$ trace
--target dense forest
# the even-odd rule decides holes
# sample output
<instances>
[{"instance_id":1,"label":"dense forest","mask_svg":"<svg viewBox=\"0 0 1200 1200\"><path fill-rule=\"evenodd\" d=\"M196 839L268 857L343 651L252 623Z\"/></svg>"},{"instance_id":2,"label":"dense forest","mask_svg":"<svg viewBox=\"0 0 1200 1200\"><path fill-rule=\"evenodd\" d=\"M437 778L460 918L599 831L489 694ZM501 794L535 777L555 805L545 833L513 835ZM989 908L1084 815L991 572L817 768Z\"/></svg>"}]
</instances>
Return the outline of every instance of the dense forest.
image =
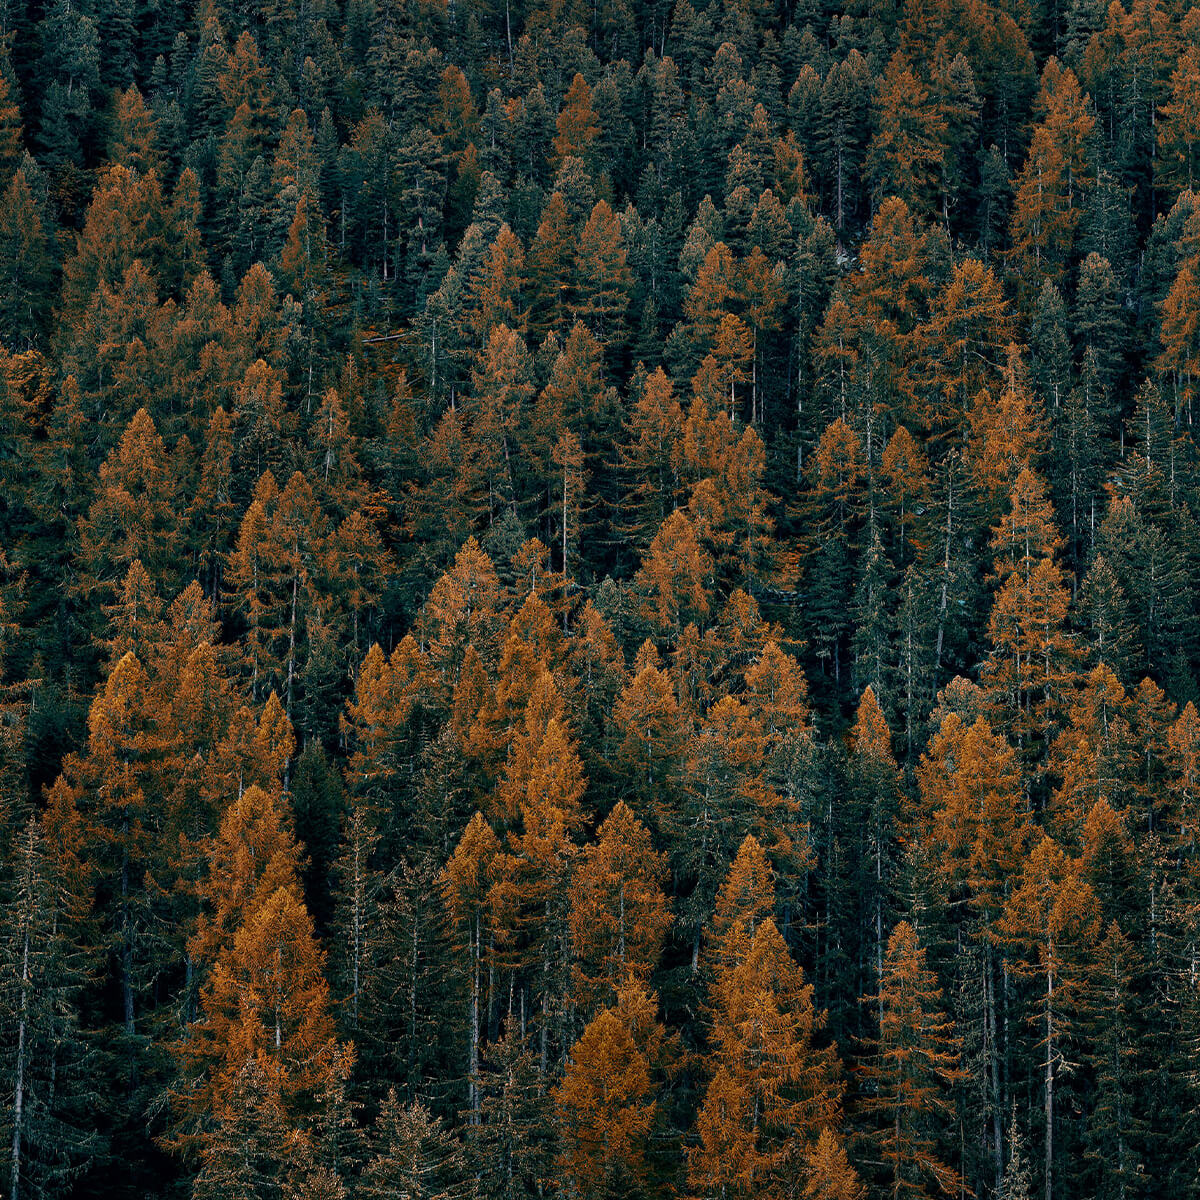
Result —
<instances>
[{"instance_id":1,"label":"dense forest","mask_svg":"<svg viewBox=\"0 0 1200 1200\"><path fill-rule=\"evenodd\" d=\"M1177 0L800 0L0 0L0 1178L8 1200L922 1200L1129 1200L1200 1197L1200 468L1192 421L1200 394L1200 8Z\"/></svg>"}]
</instances>

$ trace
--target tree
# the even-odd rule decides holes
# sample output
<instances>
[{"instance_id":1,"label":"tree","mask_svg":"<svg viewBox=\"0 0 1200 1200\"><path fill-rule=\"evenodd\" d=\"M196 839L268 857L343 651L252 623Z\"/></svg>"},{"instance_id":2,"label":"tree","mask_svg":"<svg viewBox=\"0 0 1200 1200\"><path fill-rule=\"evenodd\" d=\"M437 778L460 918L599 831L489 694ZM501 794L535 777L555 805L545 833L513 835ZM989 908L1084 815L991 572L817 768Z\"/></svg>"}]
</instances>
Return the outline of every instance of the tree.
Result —
<instances>
[{"instance_id":1,"label":"tree","mask_svg":"<svg viewBox=\"0 0 1200 1200\"><path fill-rule=\"evenodd\" d=\"M802 1194L805 1200L862 1200L866 1192L849 1160L844 1146L832 1130L827 1127L822 1130L807 1160L805 1185Z\"/></svg>"},{"instance_id":2,"label":"tree","mask_svg":"<svg viewBox=\"0 0 1200 1200\"><path fill-rule=\"evenodd\" d=\"M1007 369L1003 383L992 390L1000 392L998 397L983 389L976 394L967 414L969 432L968 465L989 509L997 514L1022 471L1032 469L1043 454L1047 441L1044 417L1026 379L1026 372L1015 343L1007 347ZM1079 523L1078 512L1082 499L1077 493L1072 512L1075 526ZM1072 411L1071 416L1077 418L1081 415Z\"/></svg>"},{"instance_id":3,"label":"tree","mask_svg":"<svg viewBox=\"0 0 1200 1200\"><path fill-rule=\"evenodd\" d=\"M624 686L612 711L613 735L615 739L614 757L629 805L641 821L660 833L669 826L682 784L688 731L669 674L663 670L652 643L647 643L639 652L633 675Z\"/></svg>"},{"instance_id":4,"label":"tree","mask_svg":"<svg viewBox=\"0 0 1200 1200\"><path fill-rule=\"evenodd\" d=\"M596 842L585 847L571 879L571 943L577 981L573 990L575 1001L585 1013L591 1010L597 1001L608 1003L625 979L647 980L657 964L671 921L670 904L664 892L665 856L654 851L648 830L620 800L598 830Z\"/></svg>"},{"instance_id":5,"label":"tree","mask_svg":"<svg viewBox=\"0 0 1200 1200\"><path fill-rule=\"evenodd\" d=\"M930 319L920 333L928 365L915 367L921 378L924 403L921 412L924 424L939 441L960 428L966 416L973 434L984 434L979 417L972 411L981 392L1000 394L1005 381L1015 389L1014 368L1015 353L1008 350L1013 337L1012 316L997 277L983 262L969 258L956 267L932 304ZM1020 454L1029 440L1029 432L1018 428L1019 440L1007 453ZM1000 363L1008 356L1009 373L1003 372ZM975 450L975 456L986 460L987 450Z\"/></svg>"},{"instance_id":6,"label":"tree","mask_svg":"<svg viewBox=\"0 0 1200 1200\"><path fill-rule=\"evenodd\" d=\"M1155 162L1157 184L1172 194L1193 190L1200 177L1200 53L1195 46L1188 46L1183 52L1171 76L1171 94L1168 102L1160 107L1156 133L1159 155Z\"/></svg>"},{"instance_id":7,"label":"tree","mask_svg":"<svg viewBox=\"0 0 1200 1200\"><path fill-rule=\"evenodd\" d=\"M506 508L514 509L522 481L519 471L523 465L516 453L535 393L532 364L525 343L518 334L501 324L491 330L487 345L471 378L472 395L467 406L471 449L465 490L471 496L476 520L489 527Z\"/></svg>"},{"instance_id":8,"label":"tree","mask_svg":"<svg viewBox=\"0 0 1200 1200\"><path fill-rule=\"evenodd\" d=\"M988 622L993 649L983 675L1001 713L1005 715L1026 761L1037 765L1048 746L1061 715L1064 695L1074 680L1075 646L1065 624L1070 599L1062 570L1054 559L1061 544L1043 482L1030 470L1020 472L1011 492L1009 514L993 529L992 544L996 576L1000 584Z\"/></svg>"},{"instance_id":9,"label":"tree","mask_svg":"<svg viewBox=\"0 0 1200 1200\"><path fill-rule=\"evenodd\" d=\"M1045 117L1034 129L1028 157L1016 181L1011 223L1012 263L1022 278L1060 283L1072 249L1081 214L1083 193L1087 186L1090 144L1095 128L1095 118L1074 74L1051 58L1044 70L1039 105Z\"/></svg>"},{"instance_id":10,"label":"tree","mask_svg":"<svg viewBox=\"0 0 1200 1200\"><path fill-rule=\"evenodd\" d=\"M792 959L772 919L760 924L743 960L719 976L713 988L712 1073L696 1123L697 1142L688 1152L688 1187L696 1197L786 1197L822 1129L836 1123L840 1114L841 1085L836 1051L817 1042L823 1020L813 1006L812 989Z\"/></svg>"},{"instance_id":11,"label":"tree","mask_svg":"<svg viewBox=\"0 0 1200 1200\"><path fill-rule=\"evenodd\" d=\"M499 883L502 870L499 841L481 813L476 812L465 830L439 881L456 948L467 956L468 1026L467 1081L468 1102L472 1123L479 1121L479 1051L482 1021L485 1016L482 970L486 961L493 961L497 936L492 890Z\"/></svg>"},{"instance_id":12,"label":"tree","mask_svg":"<svg viewBox=\"0 0 1200 1200\"><path fill-rule=\"evenodd\" d=\"M1135 992L1140 965L1135 947L1114 921L1108 924L1096 947L1093 960L1089 965L1082 1006L1088 1046L1084 1057L1095 1074L1094 1105L1084 1138L1099 1196L1136 1195L1145 1190L1144 1172L1139 1169L1148 1130L1144 1116L1143 1090L1148 1084L1139 1053Z\"/></svg>"},{"instance_id":13,"label":"tree","mask_svg":"<svg viewBox=\"0 0 1200 1200\"><path fill-rule=\"evenodd\" d=\"M1082 690L1069 712L1069 723L1051 748L1051 770L1063 781L1052 798L1053 826L1068 843L1073 843L1082 829L1085 817L1095 803L1102 800L1117 810L1123 809L1131 797L1135 755L1125 690L1109 668L1102 663L1090 672Z\"/></svg>"},{"instance_id":14,"label":"tree","mask_svg":"<svg viewBox=\"0 0 1200 1200\"><path fill-rule=\"evenodd\" d=\"M555 1114L561 1148L558 1163L570 1188L585 1198L642 1195L650 1181L650 1167L647 1161L650 1138L657 1123L656 1076L662 1066L664 1033L655 1016L656 997L631 979L618 988L614 1005L603 1009L589 1022L571 1050L563 1078L554 1090Z\"/></svg>"},{"instance_id":15,"label":"tree","mask_svg":"<svg viewBox=\"0 0 1200 1200\"><path fill-rule=\"evenodd\" d=\"M632 286L632 281L619 221L605 200L596 203L579 234L574 264L572 313L590 327L597 339L607 346L615 346L621 342Z\"/></svg>"},{"instance_id":16,"label":"tree","mask_svg":"<svg viewBox=\"0 0 1200 1200\"><path fill-rule=\"evenodd\" d=\"M662 641L675 640L689 621L702 620L710 613L711 601L710 590L713 567L712 560L699 543L694 522L684 511L676 510L667 517L651 542L634 581L635 592L640 595L639 614L647 627Z\"/></svg>"},{"instance_id":17,"label":"tree","mask_svg":"<svg viewBox=\"0 0 1200 1200\"><path fill-rule=\"evenodd\" d=\"M1002 1174L1004 1088L1000 1036L1004 969L1002 925L1010 878L1019 871L1032 833L1022 791L1022 778L1015 752L1005 740L994 733L984 717L947 710L916 772L925 811L917 829L923 829L922 848L928 859L933 893L952 919L980 948L980 958L971 963L971 1020L978 1023L982 1051L974 1065L979 1090L984 1099L982 1140L991 1153L994 1178Z\"/></svg>"},{"instance_id":18,"label":"tree","mask_svg":"<svg viewBox=\"0 0 1200 1200\"><path fill-rule=\"evenodd\" d=\"M758 840L750 833L742 842L717 895L710 924L705 959L710 971L717 975L732 970L748 953L759 925L775 913L775 886L772 868Z\"/></svg>"},{"instance_id":19,"label":"tree","mask_svg":"<svg viewBox=\"0 0 1200 1200\"><path fill-rule=\"evenodd\" d=\"M515 744L500 791L509 816L519 815L522 830L512 838L514 900L523 937L522 958L531 969L538 1010L539 1064L543 1077L550 1071L552 1046L558 1056L564 1053L564 1011L568 981L566 971L569 940L568 880L579 850L575 840L583 822L581 802L586 786L574 739L556 716L549 716L543 726L534 712L528 712L524 738Z\"/></svg>"},{"instance_id":20,"label":"tree","mask_svg":"<svg viewBox=\"0 0 1200 1200\"><path fill-rule=\"evenodd\" d=\"M300 853L277 800L257 787L249 787L225 815L209 853L209 873L200 890L205 910L189 949L204 974L197 1017L177 1050L185 1073L176 1101L182 1120L180 1144L208 1159L224 1145L225 1125L244 1111L246 1087L253 1088L253 1111L277 1123L285 1140L271 1148L279 1168L304 1151L316 1153L353 1061L353 1048L336 1040L324 973L324 958L303 900L299 871Z\"/></svg>"},{"instance_id":21,"label":"tree","mask_svg":"<svg viewBox=\"0 0 1200 1200\"><path fill-rule=\"evenodd\" d=\"M1003 935L1020 955L1011 962L1013 971L1034 983L1036 990L1027 1020L1038 1032L1044 1107L1043 1181L1046 1200L1054 1195L1055 1085L1066 1062L1072 1031L1068 1016L1086 979L1084 969L1098 932L1096 898L1089 885L1081 878L1077 864L1045 833L1030 851L1019 883L1008 900L1002 925Z\"/></svg>"},{"instance_id":22,"label":"tree","mask_svg":"<svg viewBox=\"0 0 1200 1200\"><path fill-rule=\"evenodd\" d=\"M554 153L560 160L571 157L587 160L593 143L601 132L592 103L592 91L581 74L576 73L564 97L563 106L556 119L556 134L553 144Z\"/></svg>"},{"instance_id":23,"label":"tree","mask_svg":"<svg viewBox=\"0 0 1200 1200\"><path fill-rule=\"evenodd\" d=\"M78 940L82 930L76 848L62 842L54 813L47 826L32 814L18 837L9 860L14 872L0 911L0 1006L5 1028L4 1076L7 1100L2 1125L8 1156L6 1179L10 1198L53 1194L72 1173L87 1169L104 1150L94 1117L96 1101L94 1065L88 1063L80 1027L79 1010L89 968L88 957Z\"/></svg>"},{"instance_id":24,"label":"tree","mask_svg":"<svg viewBox=\"0 0 1200 1200\"><path fill-rule=\"evenodd\" d=\"M992 730L982 715L969 724L956 712L947 712L922 759L917 775L925 808L926 828L938 875L950 889L950 895L968 899L988 938L995 936L992 928L1001 915L1007 875L1019 867L1028 819L1021 801L1022 778L1013 749Z\"/></svg>"},{"instance_id":25,"label":"tree","mask_svg":"<svg viewBox=\"0 0 1200 1200\"><path fill-rule=\"evenodd\" d=\"M916 77L904 56L898 52L889 62L878 100L878 127L868 149L866 167L873 183L873 199L877 207L881 201L891 196L900 197L914 212L931 211L936 199L947 131L945 119L929 104L929 92Z\"/></svg>"},{"instance_id":26,"label":"tree","mask_svg":"<svg viewBox=\"0 0 1200 1200\"><path fill-rule=\"evenodd\" d=\"M867 687L860 701L856 721L852 731L851 779L862 816L868 823L867 860L871 867L863 906L870 915L875 945L874 958L876 980L882 980L883 974L885 908L893 891L891 880L901 796L899 770L891 749L891 733L872 689Z\"/></svg>"},{"instance_id":27,"label":"tree","mask_svg":"<svg viewBox=\"0 0 1200 1200\"><path fill-rule=\"evenodd\" d=\"M170 837L161 808L154 803L157 759L162 749L158 724L159 703L143 665L128 651L114 667L89 709L87 754L64 765L64 799L78 811L79 826L88 855L99 946L114 958L116 983L121 998L115 1049L123 1062L126 1100L137 1092L147 1065L148 1042L139 1033L139 1022L152 1002L151 981L165 965L164 948L157 937L155 876L166 875L164 856Z\"/></svg>"},{"instance_id":28,"label":"tree","mask_svg":"<svg viewBox=\"0 0 1200 1200\"><path fill-rule=\"evenodd\" d=\"M529 294L528 324L530 337L538 342L551 332L561 335L566 331L568 302L573 284L572 259L572 240L575 234L562 192L555 191L547 198L528 258Z\"/></svg>"},{"instance_id":29,"label":"tree","mask_svg":"<svg viewBox=\"0 0 1200 1200\"><path fill-rule=\"evenodd\" d=\"M392 1197L406 1196L413 1200L453 1200L467 1194L465 1154L457 1140L423 1104L403 1105L392 1088L388 1094L376 1119L370 1138L371 1155L363 1170L356 1193L369 1200L387 1200Z\"/></svg>"},{"instance_id":30,"label":"tree","mask_svg":"<svg viewBox=\"0 0 1200 1200\"><path fill-rule=\"evenodd\" d=\"M326 535L325 522L306 477L296 471L281 492L268 472L255 488L255 497L242 520L236 548L227 567L228 596L248 625L250 683L256 696L271 688L281 694L287 712L292 713L305 650L305 623L315 604L313 582L321 539Z\"/></svg>"},{"instance_id":31,"label":"tree","mask_svg":"<svg viewBox=\"0 0 1200 1200\"><path fill-rule=\"evenodd\" d=\"M30 159L28 173L24 163L12 176L0 197L0 277L4 282L4 296L0 300L0 333L8 347L19 350L46 343L49 313L45 297L52 285L54 265L50 240L52 230L47 226L46 215L30 186L29 173L36 169ZM6 175L0 168L0 180Z\"/></svg>"},{"instance_id":32,"label":"tree","mask_svg":"<svg viewBox=\"0 0 1200 1200\"><path fill-rule=\"evenodd\" d=\"M681 489L678 470L680 460L679 433L683 423L683 412L668 376L659 366L652 374L635 383L635 398L629 417L626 440L620 449L621 464L628 480L623 507L623 529L632 534L640 551L647 544L670 512Z\"/></svg>"},{"instance_id":33,"label":"tree","mask_svg":"<svg viewBox=\"0 0 1200 1200\"><path fill-rule=\"evenodd\" d=\"M860 1071L864 1090L861 1107L878 1125L870 1134L882 1161L882 1186L893 1197L925 1197L935 1193L952 1194L963 1186L957 1170L944 1161L948 1124L954 1113L953 1091L964 1074L959 1065L960 1045L951 1020L941 1011L942 994L912 925L902 920L890 934L879 994L879 1032Z\"/></svg>"},{"instance_id":34,"label":"tree","mask_svg":"<svg viewBox=\"0 0 1200 1200\"><path fill-rule=\"evenodd\" d=\"M20 110L12 94L7 72L0 72L0 187L7 187L19 168L23 153L22 138L22 124Z\"/></svg>"},{"instance_id":35,"label":"tree","mask_svg":"<svg viewBox=\"0 0 1200 1200\"><path fill-rule=\"evenodd\" d=\"M857 178L867 131L865 98L869 88L869 66L858 49L852 49L843 61L831 64L820 91L820 118L815 134L817 157L825 176L833 183L835 224L838 231L842 231L847 213L854 211L858 182Z\"/></svg>"},{"instance_id":36,"label":"tree","mask_svg":"<svg viewBox=\"0 0 1200 1200\"><path fill-rule=\"evenodd\" d=\"M178 526L169 456L148 412L143 408L136 412L118 444L99 470L100 488L80 532L81 552L87 568L82 585L88 598L97 594L101 602L111 597L117 582L135 559L140 561L156 585L165 591L177 566L175 555Z\"/></svg>"}]
</instances>

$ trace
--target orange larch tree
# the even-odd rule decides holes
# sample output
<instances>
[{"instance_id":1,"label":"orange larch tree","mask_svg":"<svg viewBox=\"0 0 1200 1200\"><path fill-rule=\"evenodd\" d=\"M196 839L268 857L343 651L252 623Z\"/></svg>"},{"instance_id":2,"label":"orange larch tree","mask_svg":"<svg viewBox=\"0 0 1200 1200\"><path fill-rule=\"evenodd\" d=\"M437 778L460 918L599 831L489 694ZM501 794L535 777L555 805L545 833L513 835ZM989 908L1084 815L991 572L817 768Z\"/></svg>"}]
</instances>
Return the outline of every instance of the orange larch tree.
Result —
<instances>
[{"instance_id":1,"label":"orange larch tree","mask_svg":"<svg viewBox=\"0 0 1200 1200\"><path fill-rule=\"evenodd\" d=\"M836 1048L819 1044L823 1017L814 1007L812 989L791 957L774 921L768 917L757 929L742 961L718 975L712 994L714 1014L709 1065L712 1073L696 1123L697 1141L688 1152L688 1194L698 1198L782 1198L789 1195L823 1129L840 1121L842 1084Z\"/></svg>"},{"instance_id":2,"label":"orange larch tree","mask_svg":"<svg viewBox=\"0 0 1200 1200\"><path fill-rule=\"evenodd\" d=\"M569 917L575 980L573 987L574 1000L584 1013L591 1012L597 1003L609 1003L624 979L648 980L659 959L671 921L670 905L664 889L666 871L665 856L654 851L649 832L623 801L619 801L597 831L597 840L583 849L571 879Z\"/></svg>"},{"instance_id":3,"label":"orange larch tree","mask_svg":"<svg viewBox=\"0 0 1200 1200\"><path fill-rule=\"evenodd\" d=\"M869 1135L882 1161L881 1190L890 1197L917 1200L960 1192L963 1184L958 1171L944 1160L955 1111L953 1091L964 1075L960 1067L960 1044L953 1023L943 1011L942 993L912 924L902 920L890 934L878 997L879 1030L859 1071L862 1082L861 1110L873 1121Z\"/></svg>"}]
</instances>

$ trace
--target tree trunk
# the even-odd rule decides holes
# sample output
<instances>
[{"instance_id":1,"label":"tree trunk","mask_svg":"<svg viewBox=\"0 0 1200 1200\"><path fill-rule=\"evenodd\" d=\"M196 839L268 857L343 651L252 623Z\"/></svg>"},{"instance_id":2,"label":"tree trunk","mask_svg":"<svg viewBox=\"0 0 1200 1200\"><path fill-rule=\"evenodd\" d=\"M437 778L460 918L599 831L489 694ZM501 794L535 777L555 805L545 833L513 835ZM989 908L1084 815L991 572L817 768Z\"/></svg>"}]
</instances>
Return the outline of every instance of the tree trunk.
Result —
<instances>
[{"instance_id":1,"label":"tree trunk","mask_svg":"<svg viewBox=\"0 0 1200 1200\"><path fill-rule=\"evenodd\" d=\"M26 1034L28 1014L29 967L29 931L26 925L23 941L20 1013L18 1025L13 1110L12 1155L10 1181L10 1200L18 1200L19 1195L23 1128L24 1084L26 1057Z\"/></svg>"},{"instance_id":2,"label":"tree trunk","mask_svg":"<svg viewBox=\"0 0 1200 1200\"><path fill-rule=\"evenodd\" d=\"M1053 1001L1054 974L1052 965L1047 972L1046 1015L1045 1105L1045 1158L1044 1162L1045 1182L1044 1200L1052 1200L1053 1128L1054 1066L1054 1048ZM1049 948L1053 955L1053 942Z\"/></svg>"}]
</instances>

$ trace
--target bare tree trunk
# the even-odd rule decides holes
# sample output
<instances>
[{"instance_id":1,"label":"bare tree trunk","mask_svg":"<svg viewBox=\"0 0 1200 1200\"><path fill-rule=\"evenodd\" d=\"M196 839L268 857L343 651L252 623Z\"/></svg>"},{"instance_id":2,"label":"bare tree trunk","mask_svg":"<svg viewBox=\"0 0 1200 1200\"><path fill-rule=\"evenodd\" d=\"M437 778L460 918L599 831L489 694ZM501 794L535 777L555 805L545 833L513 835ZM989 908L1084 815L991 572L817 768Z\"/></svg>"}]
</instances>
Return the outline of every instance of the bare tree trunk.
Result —
<instances>
[{"instance_id":1,"label":"bare tree trunk","mask_svg":"<svg viewBox=\"0 0 1200 1200\"><path fill-rule=\"evenodd\" d=\"M1053 966L1047 971L1046 1016L1045 1106L1045 1200L1052 1200L1053 1128L1054 1066L1053 990L1054 986ZM1051 956L1053 953L1053 943L1051 943Z\"/></svg>"},{"instance_id":2,"label":"bare tree trunk","mask_svg":"<svg viewBox=\"0 0 1200 1200\"><path fill-rule=\"evenodd\" d=\"M10 1200L18 1200L19 1195L23 1128L24 1084L26 1057L26 1034L28 1014L29 965L29 931L26 925L23 943L20 1014L18 1026L13 1111L12 1155L10 1181Z\"/></svg>"}]
</instances>

